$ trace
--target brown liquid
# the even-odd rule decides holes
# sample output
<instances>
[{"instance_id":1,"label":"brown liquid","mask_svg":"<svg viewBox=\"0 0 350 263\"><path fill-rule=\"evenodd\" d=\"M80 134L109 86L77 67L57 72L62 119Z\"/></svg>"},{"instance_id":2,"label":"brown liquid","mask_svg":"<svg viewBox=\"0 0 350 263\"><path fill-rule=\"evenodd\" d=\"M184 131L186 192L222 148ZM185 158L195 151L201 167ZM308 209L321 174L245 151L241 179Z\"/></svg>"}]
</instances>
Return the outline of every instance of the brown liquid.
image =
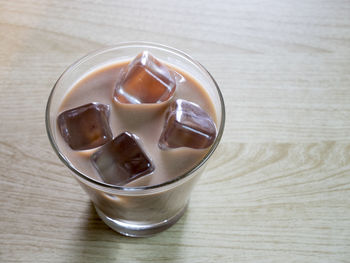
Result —
<instances>
[{"instance_id":1,"label":"brown liquid","mask_svg":"<svg viewBox=\"0 0 350 263\"><path fill-rule=\"evenodd\" d=\"M99 68L88 74L78 81L66 95L61 105L59 112L74 108L92 102L97 102L111 105L110 124L114 138L124 131L128 131L138 136L145 151L154 163L155 169L153 173L138 179L126 185L131 187L153 185L163 183L176 177L184 174L199 163L210 148L202 150L186 148L181 148L164 151L159 149L158 142L164 124L166 107L169 103L157 104L147 104L137 105L116 103L113 99L113 94L119 71L123 67L130 62L121 62L123 63L113 64ZM178 78L176 91L172 100L179 98L194 102L203 108L216 121L214 105L211 101L209 96L202 86L195 80L187 74L176 68L175 71L179 73ZM74 167L84 174L97 180L101 180L98 174L90 161L90 157L98 148L86 151L73 151L69 147L63 140L61 136L58 136L57 142L62 152L70 161Z\"/></svg>"}]
</instances>

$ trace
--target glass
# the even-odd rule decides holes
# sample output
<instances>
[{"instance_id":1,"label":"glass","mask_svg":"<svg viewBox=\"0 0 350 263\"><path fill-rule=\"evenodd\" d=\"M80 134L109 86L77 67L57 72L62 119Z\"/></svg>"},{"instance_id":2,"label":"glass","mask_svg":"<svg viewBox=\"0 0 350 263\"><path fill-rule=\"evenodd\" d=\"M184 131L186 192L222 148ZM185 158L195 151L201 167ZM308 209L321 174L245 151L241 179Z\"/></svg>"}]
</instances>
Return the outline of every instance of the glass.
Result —
<instances>
[{"instance_id":1,"label":"glass","mask_svg":"<svg viewBox=\"0 0 350 263\"><path fill-rule=\"evenodd\" d=\"M46 110L46 126L49 139L53 148L60 159L71 171L81 186L87 193L92 201L99 216L106 224L114 230L124 235L138 237L151 235L164 230L168 228L181 218L187 207L192 189L202 173L209 159L217 147L222 136L225 122L225 109L222 95L216 82L207 70L200 64L184 53L173 48L158 44L141 42L133 42L129 43L122 43L118 45L93 52L80 59L65 70L54 86L49 97ZM141 187L125 187L106 184L78 171L60 150L56 142L57 136L56 121L63 98L76 82L89 72L104 65L132 59L143 50L148 50L155 56L168 64L181 69L196 79L207 91L215 107L218 129L217 137L207 153L197 166L186 173L180 175L174 179L161 184Z\"/></svg>"}]
</instances>

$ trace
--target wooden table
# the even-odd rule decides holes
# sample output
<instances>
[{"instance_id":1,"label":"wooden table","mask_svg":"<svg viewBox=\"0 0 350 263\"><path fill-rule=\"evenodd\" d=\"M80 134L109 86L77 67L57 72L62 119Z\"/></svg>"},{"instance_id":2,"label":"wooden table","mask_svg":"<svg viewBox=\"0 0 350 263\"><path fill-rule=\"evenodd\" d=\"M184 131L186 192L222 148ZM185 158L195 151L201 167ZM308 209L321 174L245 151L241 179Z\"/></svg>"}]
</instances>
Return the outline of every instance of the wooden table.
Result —
<instances>
[{"instance_id":1,"label":"wooden table","mask_svg":"<svg viewBox=\"0 0 350 263\"><path fill-rule=\"evenodd\" d=\"M0 2L0 97L1 101L0 116L0 262L245 262L350 262L350 2L345 0L263 1L138 1L6 0ZM114 233L99 219L86 195L54 153L47 138L44 121L44 112L48 95L56 80L66 67L89 51L120 42L135 40L158 42L178 48L190 54L208 68L219 84L225 97L227 113L226 129L221 144L193 193L189 209L181 220L169 230L150 238L127 238Z\"/></svg>"}]
</instances>

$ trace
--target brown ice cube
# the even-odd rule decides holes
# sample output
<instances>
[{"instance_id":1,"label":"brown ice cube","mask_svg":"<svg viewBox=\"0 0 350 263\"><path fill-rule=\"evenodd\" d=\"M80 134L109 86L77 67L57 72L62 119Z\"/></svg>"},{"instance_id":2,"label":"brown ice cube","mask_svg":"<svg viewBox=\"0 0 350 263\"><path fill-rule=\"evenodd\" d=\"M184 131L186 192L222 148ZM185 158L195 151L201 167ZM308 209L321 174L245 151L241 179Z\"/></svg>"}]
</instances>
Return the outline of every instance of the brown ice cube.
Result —
<instances>
[{"instance_id":1,"label":"brown ice cube","mask_svg":"<svg viewBox=\"0 0 350 263\"><path fill-rule=\"evenodd\" d=\"M216 127L214 122L207 112L198 105L189 101L178 99L170 105L167 112L164 127L158 143L159 147L163 150L171 149L172 148L187 147L197 149L203 149L209 147L214 142L216 135Z\"/></svg>"},{"instance_id":2,"label":"brown ice cube","mask_svg":"<svg viewBox=\"0 0 350 263\"><path fill-rule=\"evenodd\" d=\"M122 186L136 179L151 173L155 170L153 163L143 150L138 141L138 138L134 135L128 132L124 132L115 138L110 142L101 147L100 149L91 156L91 160L94 167L95 167L103 181L109 184L118 185Z\"/></svg>"},{"instance_id":3,"label":"brown ice cube","mask_svg":"<svg viewBox=\"0 0 350 263\"><path fill-rule=\"evenodd\" d=\"M62 112L57 119L57 123L61 134L64 139L73 150L85 150L94 148L102 145L109 141L113 138L112 132L109 125L109 120L110 110L109 105L94 102L84 105Z\"/></svg>"},{"instance_id":4,"label":"brown ice cube","mask_svg":"<svg viewBox=\"0 0 350 263\"><path fill-rule=\"evenodd\" d=\"M159 103L164 102L171 98L174 93L176 87L176 83L174 73L165 65L158 60L147 51L145 51L136 56L135 58L126 68L124 72L121 75L114 92L114 98L117 102L133 104L152 103Z\"/></svg>"}]
</instances>

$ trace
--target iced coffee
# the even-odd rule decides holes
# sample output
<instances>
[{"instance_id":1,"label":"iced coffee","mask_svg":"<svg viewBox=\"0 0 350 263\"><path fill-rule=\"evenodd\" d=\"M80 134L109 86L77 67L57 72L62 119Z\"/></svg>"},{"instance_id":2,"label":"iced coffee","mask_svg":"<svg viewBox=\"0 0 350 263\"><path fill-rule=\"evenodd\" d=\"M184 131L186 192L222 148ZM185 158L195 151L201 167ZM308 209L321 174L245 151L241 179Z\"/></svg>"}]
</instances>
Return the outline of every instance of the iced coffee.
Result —
<instances>
[{"instance_id":1,"label":"iced coffee","mask_svg":"<svg viewBox=\"0 0 350 263\"><path fill-rule=\"evenodd\" d=\"M214 103L206 89L193 77L184 70L162 60L147 50L137 53L132 59L101 65L81 76L64 95L58 108L56 120L56 142L61 154L69 161L69 165L93 181L111 188L110 192L78 179L81 185L91 198L101 218L110 226L122 234L140 236L151 234L165 229L177 221L184 211L191 191L198 176L183 177L192 171L203 168L198 166L208 154L217 138L219 124ZM147 187L148 191L139 192ZM130 228L123 232L123 227Z\"/></svg>"}]
</instances>

